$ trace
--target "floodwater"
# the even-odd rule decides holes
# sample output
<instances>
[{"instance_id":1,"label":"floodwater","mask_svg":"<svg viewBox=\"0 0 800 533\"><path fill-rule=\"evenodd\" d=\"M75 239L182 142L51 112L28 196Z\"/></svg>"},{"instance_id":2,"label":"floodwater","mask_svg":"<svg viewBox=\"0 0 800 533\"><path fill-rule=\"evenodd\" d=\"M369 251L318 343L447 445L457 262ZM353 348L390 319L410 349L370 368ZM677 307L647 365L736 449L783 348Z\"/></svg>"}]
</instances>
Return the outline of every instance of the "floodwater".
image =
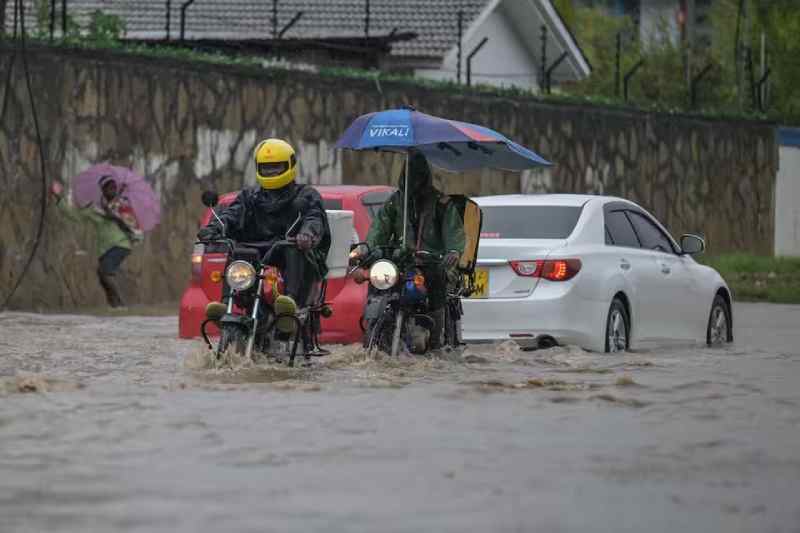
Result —
<instances>
[{"instance_id":1,"label":"floodwater","mask_svg":"<svg viewBox=\"0 0 800 533\"><path fill-rule=\"evenodd\" d=\"M0 313L0 532L104 532L427 531L767 532L800 532L800 306L740 304L736 310L736 343L728 348L654 347L622 356L594 354L572 347L526 353L509 344L470 347L462 354L412 360L371 359L354 347L342 347L310 369L235 364L232 368L211 369L200 342L176 340L176 317L97 317Z\"/></svg>"}]
</instances>

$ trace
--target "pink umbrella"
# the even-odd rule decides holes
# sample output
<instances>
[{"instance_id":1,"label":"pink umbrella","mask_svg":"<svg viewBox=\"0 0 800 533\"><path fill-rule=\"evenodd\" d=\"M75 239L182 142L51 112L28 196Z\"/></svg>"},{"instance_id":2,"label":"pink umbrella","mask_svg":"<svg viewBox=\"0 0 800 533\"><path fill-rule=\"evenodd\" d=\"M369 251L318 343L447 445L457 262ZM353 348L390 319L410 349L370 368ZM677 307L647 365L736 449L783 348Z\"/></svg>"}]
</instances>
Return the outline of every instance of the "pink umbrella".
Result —
<instances>
[{"instance_id":1,"label":"pink umbrella","mask_svg":"<svg viewBox=\"0 0 800 533\"><path fill-rule=\"evenodd\" d=\"M127 197L135 214L140 227L145 231L151 230L160 222L160 202L152 188L142 176L127 168L102 163L94 165L72 178L71 183L73 202L79 206L84 206L90 203L100 207L101 197L101 188L98 181L105 176L111 176L121 191L122 196Z\"/></svg>"}]
</instances>

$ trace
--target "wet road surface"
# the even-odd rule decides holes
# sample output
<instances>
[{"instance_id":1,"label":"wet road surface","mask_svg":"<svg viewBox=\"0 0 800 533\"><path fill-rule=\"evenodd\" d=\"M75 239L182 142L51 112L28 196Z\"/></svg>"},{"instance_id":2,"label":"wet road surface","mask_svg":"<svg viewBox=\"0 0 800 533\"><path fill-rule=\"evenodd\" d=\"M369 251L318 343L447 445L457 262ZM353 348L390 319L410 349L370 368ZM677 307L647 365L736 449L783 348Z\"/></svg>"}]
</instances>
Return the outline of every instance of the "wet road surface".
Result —
<instances>
[{"instance_id":1,"label":"wet road surface","mask_svg":"<svg viewBox=\"0 0 800 533\"><path fill-rule=\"evenodd\" d=\"M800 532L800 306L741 304L736 308L736 343L720 350L696 346L650 348L621 356L594 354L571 347L524 353L511 344L469 347L463 354L413 360L371 359L354 347L342 347L310 369L239 365L214 370L199 342L176 340L176 317L96 317L0 313L0 533L20 532L397 531Z\"/></svg>"}]
</instances>

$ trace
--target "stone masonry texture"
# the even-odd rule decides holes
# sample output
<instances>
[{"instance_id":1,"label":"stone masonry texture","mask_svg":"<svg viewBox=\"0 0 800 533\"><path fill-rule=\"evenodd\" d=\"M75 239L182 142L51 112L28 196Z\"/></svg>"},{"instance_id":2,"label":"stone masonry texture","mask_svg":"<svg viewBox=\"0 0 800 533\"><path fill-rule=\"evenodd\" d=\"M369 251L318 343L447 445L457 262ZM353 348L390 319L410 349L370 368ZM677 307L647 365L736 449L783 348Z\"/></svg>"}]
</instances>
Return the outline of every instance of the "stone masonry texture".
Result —
<instances>
[{"instance_id":1,"label":"stone masonry texture","mask_svg":"<svg viewBox=\"0 0 800 533\"><path fill-rule=\"evenodd\" d=\"M518 174L490 171L460 175L437 173L437 182L447 191L477 195L526 192L594 193L620 196L638 202L660 219L676 237L685 231L705 234L711 253L738 251L769 254L773 244L773 190L778 161L775 127L770 123L716 120L613 108L546 103L533 99L461 94L399 82L339 79L308 73L292 73L130 56L109 52L29 48L28 63L44 148L47 180L69 178L97 161L130 166L144 174L160 196L163 213L161 225L138 246L123 267L123 287L129 303L176 302L189 280L191 248L203 207L199 198L206 187L226 192L254 182L251 152L259 138L281 136L298 148L302 181L319 184L396 184L400 157L374 153L337 153L331 148L345 127L360 114L408 103L427 113L486 125L529 147L555 163L550 170ZM19 276L30 251L41 211L41 174L37 140L20 55L11 47L0 46L0 302ZM42 244L9 307L45 311L104 304L102 292L95 278L96 260L91 226L68 222L52 204L47 204Z\"/></svg>"}]
</instances>

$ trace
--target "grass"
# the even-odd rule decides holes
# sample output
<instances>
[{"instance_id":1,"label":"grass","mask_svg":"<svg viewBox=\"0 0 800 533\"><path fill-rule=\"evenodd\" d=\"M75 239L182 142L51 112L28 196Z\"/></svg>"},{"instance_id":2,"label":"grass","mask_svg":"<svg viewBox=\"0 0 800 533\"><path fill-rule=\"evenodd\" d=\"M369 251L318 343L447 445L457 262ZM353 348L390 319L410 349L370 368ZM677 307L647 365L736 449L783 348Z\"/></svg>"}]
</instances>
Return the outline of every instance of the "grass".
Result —
<instances>
[{"instance_id":1,"label":"grass","mask_svg":"<svg viewBox=\"0 0 800 533\"><path fill-rule=\"evenodd\" d=\"M730 254L711 257L703 257L700 261L718 270L730 287L736 301L747 301L800 304L800 258L758 256L746 254Z\"/></svg>"}]
</instances>

